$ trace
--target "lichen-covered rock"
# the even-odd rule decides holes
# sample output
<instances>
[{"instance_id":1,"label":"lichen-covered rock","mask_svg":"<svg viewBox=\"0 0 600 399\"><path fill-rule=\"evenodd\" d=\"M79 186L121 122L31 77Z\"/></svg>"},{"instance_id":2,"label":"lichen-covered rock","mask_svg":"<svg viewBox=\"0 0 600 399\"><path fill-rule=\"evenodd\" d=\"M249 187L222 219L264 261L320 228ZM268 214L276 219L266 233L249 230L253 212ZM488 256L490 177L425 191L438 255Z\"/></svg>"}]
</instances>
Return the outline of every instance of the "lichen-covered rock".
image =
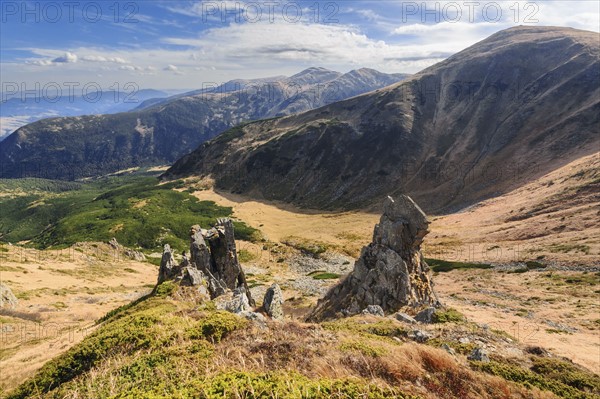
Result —
<instances>
[{"instance_id":1,"label":"lichen-covered rock","mask_svg":"<svg viewBox=\"0 0 600 399\"><path fill-rule=\"evenodd\" d=\"M248 298L243 287L239 287L230 294L221 295L214 300L216 308L219 310L225 310L234 313L238 314L244 312L250 311L250 306Z\"/></svg>"},{"instance_id":2,"label":"lichen-covered rock","mask_svg":"<svg viewBox=\"0 0 600 399\"><path fill-rule=\"evenodd\" d=\"M415 315L415 320L419 322L429 324L429 323L433 323L433 318L436 312L436 308L432 307L428 307Z\"/></svg>"},{"instance_id":3,"label":"lichen-covered rock","mask_svg":"<svg viewBox=\"0 0 600 399\"><path fill-rule=\"evenodd\" d=\"M397 320L403 322L411 324L416 324L417 322L413 317L405 313L399 312L394 315Z\"/></svg>"},{"instance_id":4,"label":"lichen-covered rock","mask_svg":"<svg viewBox=\"0 0 600 399\"><path fill-rule=\"evenodd\" d=\"M490 363L490 360L487 353L485 349L478 347L480 348L475 348L467 358L469 360L478 361L486 363Z\"/></svg>"},{"instance_id":5,"label":"lichen-covered rock","mask_svg":"<svg viewBox=\"0 0 600 399\"><path fill-rule=\"evenodd\" d=\"M387 313L395 312L403 306L411 306L434 305L437 301L430 277L429 268L422 256L420 246L428 230L429 221L424 213L408 196L402 195L396 201L390 197L385 200L384 211L379 223L375 226L372 243L363 249L360 257L356 262L353 270L341 283L330 290L308 317L308 321L319 321L340 316L348 316L357 314L370 305L378 305Z\"/></svg>"},{"instance_id":6,"label":"lichen-covered rock","mask_svg":"<svg viewBox=\"0 0 600 399\"><path fill-rule=\"evenodd\" d=\"M165 244L164 247L160 265L159 270L158 280L158 284L161 284L163 282L174 278L176 274L177 270L177 265L172 252L171 248L169 244Z\"/></svg>"},{"instance_id":7,"label":"lichen-covered rock","mask_svg":"<svg viewBox=\"0 0 600 399\"><path fill-rule=\"evenodd\" d=\"M254 301L252 297L246 281L245 274L237 258L237 253L234 234L234 227L232 221L227 218L220 218L212 229L206 230L201 229L200 226L193 226L191 233L192 238L191 247L191 263L205 274L209 281L209 289L213 298L223 294L228 289L232 291L242 286L250 304L254 306Z\"/></svg>"},{"instance_id":8,"label":"lichen-covered rock","mask_svg":"<svg viewBox=\"0 0 600 399\"><path fill-rule=\"evenodd\" d=\"M15 296L9 287L3 284L0 284L0 308L14 308L17 306L18 302L17 298Z\"/></svg>"},{"instance_id":9,"label":"lichen-covered rock","mask_svg":"<svg viewBox=\"0 0 600 399\"><path fill-rule=\"evenodd\" d=\"M363 309L362 313L365 314L383 317L386 315L380 305L369 305L364 309Z\"/></svg>"},{"instance_id":10,"label":"lichen-covered rock","mask_svg":"<svg viewBox=\"0 0 600 399\"><path fill-rule=\"evenodd\" d=\"M272 318L278 320L284 320L283 302L284 303L283 295L279 285L274 283L266 292L264 298L263 302L263 306L267 314Z\"/></svg>"}]
</instances>

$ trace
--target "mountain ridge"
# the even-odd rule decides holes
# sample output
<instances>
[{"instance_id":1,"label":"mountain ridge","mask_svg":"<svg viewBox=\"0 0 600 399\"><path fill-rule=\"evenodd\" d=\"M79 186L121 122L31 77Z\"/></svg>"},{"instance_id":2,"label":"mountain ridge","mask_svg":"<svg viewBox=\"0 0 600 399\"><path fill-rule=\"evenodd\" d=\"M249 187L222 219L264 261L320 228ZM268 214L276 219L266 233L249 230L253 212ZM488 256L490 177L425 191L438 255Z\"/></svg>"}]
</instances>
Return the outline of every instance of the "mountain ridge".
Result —
<instances>
[{"instance_id":1,"label":"mountain ridge","mask_svg":"<svg viewBox=\"0 0 600 399\"><path fill-rule=\"evenodd\" d=\"M43 120L23 127L0 143L0 177L9 178L29 176L70 180L101 175L132 167L162 165L173 162L205 141L234 126L246 121L278 116L302 111L388 85L401 79L403 75L392 75L365 71L361 73L365 80L355 84L347 79L340 83L335 81L335 77L344 75L337 72L319 69L305 71L304 75L268 83L263 79L254 80L260 84L231 91L215 92L203 90L169 100L154 102L149 108L112 115L90 115L71 118L59 118ZM318 82L311 85L305 82Z\"/></svg>"},{"instance_id":2,"label":"mountain ridge","mask_svg":"<svg viewBox=\"0 0 600 399\"><path fill-rule=\"evenodd\" d=\"M212 177L217 188L318 209L346 209L368 206L370 201L383 195L409 194L429 211L441 212L460 208L505 191L581 156L588 155L598 148L597 126L600 122L600 81L598 75L600 60L597 33L552 27L518 27L499 32L445 60L389 87L303 113L269 121L259 121L235 130L237 134L224 134L230 141L216 140L204 144L180 160L165 174L166 178L193 176Z\"/></svg>"}]
</instances>

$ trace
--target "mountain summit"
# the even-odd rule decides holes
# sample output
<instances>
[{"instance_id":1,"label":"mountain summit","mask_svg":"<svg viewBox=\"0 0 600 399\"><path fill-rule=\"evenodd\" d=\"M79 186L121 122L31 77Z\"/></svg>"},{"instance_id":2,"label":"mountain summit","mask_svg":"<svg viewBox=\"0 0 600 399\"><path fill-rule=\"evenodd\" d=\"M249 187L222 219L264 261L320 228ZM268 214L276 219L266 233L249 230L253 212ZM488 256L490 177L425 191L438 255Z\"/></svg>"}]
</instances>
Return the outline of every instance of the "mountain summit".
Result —
<instances>
[{"instance_id":1,"label":"mountain summit","mask_svg":"<svg viewBox=\"0 0 600 399\"><path fill-rule=\"evenodd\" d=\"M203 145L177 162L165 175L169 178L197 175L213 177L217 188L318 208L354 208L371 204L384 195L408 194L430 212L456 209L508 190L582 156L598 151L598 127L600 120L600 50L598 33L555 27L515 27L498 33L398 84L301 114L245 125Z\"/></svg>"}]
</instances>

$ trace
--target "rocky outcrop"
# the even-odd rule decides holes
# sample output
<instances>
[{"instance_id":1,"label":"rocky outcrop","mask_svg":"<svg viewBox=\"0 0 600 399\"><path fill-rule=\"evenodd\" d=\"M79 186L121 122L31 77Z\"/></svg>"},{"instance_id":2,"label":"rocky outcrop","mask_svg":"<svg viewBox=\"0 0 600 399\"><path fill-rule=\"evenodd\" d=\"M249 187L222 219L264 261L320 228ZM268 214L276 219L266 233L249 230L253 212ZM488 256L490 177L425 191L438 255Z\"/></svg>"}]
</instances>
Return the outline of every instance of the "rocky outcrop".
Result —
<instances>
[{"instance_id":1,"label":"rocky outcrop","mask_svg":"<svg viewBox=\"0 0 600 399\"><path fill-rule=\"evenodd\" d=\"M274 283L266 292L264 297L263 304L264 309L267 314L272 318L278 320L284 320L283 302L284 303L283 295L279 285Z\"/></svg>"},{"instance_id":2,"label":"rocky outcrop","mask_svg":"<svg viewBox=\"0 0 600 399\"><path fill-rule=\"evenodd\" d=\"M239 287L234 290L231 294L231 296L227 295L222 295L215 299L215 304L217 309L229 311L229 312L239 314L243 312L250 312L250 305L249 300L245 291L243 287Z\"/></svg>"},{"instance_id":3,"label":"rocky outcrop","mask_svg":"<svg viewBox=\"0 0 600 399\"><path fill-rule=\"evenodd\" d=\"M174 280L179 282L183 285L205 287L212 298L217 298L230 290L236 292L243 293L245 298L243 302L254 305L243 270L238 261L234 233L234 227L232 221L227 218L220 218L212 229L206 230L197 225L191 228L190 258L185 253L181 263L176 264L170 245L165 245L159 272L158 285L167 280Z\"/></svg>"},{"instance_id":4,"label":"rocky outcrop","mask_svg":"<svg viewBox=\"0 0 600 399\"><path fill-rule=\"evenodd\" d=\"M356 262L353 270L341 283L330 290L308 317L308 321L319 321L340 316L348 316L357 314L370 305L379 305L385 313L393 313L405 306L419 307L425 305L433 305L437 303L429 273L429 268L422 256L420 246L428 230L429 221L424 213L408 196L402 195L397 200L387 197L384 207L384 211L379 223L375 226L372 243L363 248L361 256Z\"/></svg>"},{"instance_id":5,"label":"rocky outcrop","mask_svg":"<svg viewBox=\"0 0 600 399\"><path fill-rule=\"evenodd\" d=\"M415 320L419 322L429 324L429 323L433 323L434 317L436 313L436 309L433 307L429 307L425 309L424 309L415 315Z\"/></svg>"},{"instance_id":6,"label":"rocky outcrop","mask_svg":"<svg viewBox=\"0 0 600 399\"><path fill-rule=\"evenodd\" d=\"M0 284L0 308L14 308L17 306L18 302L17 298L16 298L9 287L3 284Z\"/></svg>"},{"instance_id":7,"label":"rocky outcrop","mask_svg":"<svg viewBox=\"0 0 600 399\"><path fill-rule=\"evenodd\" d=\"M123 253L127 257L133 260L140 261L146 261L146 256L142 252L130 249L125 247L119 243L118 243L117 239L113 237L108 243L115 251Z\"/></svg>"}]
</instances>

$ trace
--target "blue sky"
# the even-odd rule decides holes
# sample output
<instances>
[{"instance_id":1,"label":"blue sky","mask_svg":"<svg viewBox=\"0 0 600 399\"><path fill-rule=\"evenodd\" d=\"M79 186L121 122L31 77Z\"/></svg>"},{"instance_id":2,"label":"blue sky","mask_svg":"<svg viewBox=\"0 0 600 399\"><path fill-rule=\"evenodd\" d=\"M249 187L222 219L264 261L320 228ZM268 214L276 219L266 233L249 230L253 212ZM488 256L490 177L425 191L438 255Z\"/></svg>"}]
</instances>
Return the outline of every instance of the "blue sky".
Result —
<instances>
[{"instance_id":1,"label":"blue sky","mask_svg":"<svg viewBox=\"0 0 600 399\"><path fill-rule=\"evenodd\" d=\"M0 38L1 83L15 82L29 88L54 82L62 86L74 81L82 85L92 82L106 88L133 82L141 88L174 89L194 89L213 82L223 82L230 79L290 75L310 66L320 66L344 72L361 67L370 67L386 72L416 72L453 54L500 30L517 25L556 25L599 31L600 7L598 1L498 1L494 2L442 1L261 1L253 2L231 1L14 1L2 0L1 5Z\"/></svg>"}]
</instances>

